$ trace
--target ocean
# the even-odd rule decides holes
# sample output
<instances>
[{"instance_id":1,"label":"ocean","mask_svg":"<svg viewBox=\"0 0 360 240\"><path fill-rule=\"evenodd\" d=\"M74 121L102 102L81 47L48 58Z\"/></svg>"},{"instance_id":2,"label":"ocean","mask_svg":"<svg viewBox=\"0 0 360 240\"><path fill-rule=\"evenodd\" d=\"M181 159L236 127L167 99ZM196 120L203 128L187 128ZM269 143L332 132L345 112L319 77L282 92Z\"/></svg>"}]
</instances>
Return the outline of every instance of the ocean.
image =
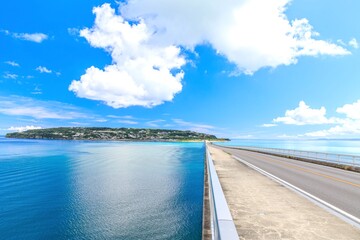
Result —
<instances>
[{"instance_id":1,"label":"ocean","mask_svg":"<svg viewBox=\"0 0 360 240\"><path fill-rule=\"evenodd\" d=\"M159 239L201 239L204 161L204 143L155 143L41 140L21 140L0 138L0 239L53 239Z\"/></svg>"},{"instance_id":2,"label":"ocean","mask_svg":"<svg viewBox=\"0 0 360 240\"><path fill-rule=\"evenodd\" d=\"M243 139L235 139L228 142L220 142L215 144L227 146L249 146L258 147L275 148L297 150L332 153L341 154L360 155L360 140L259 140L251 139L247 140Z\"/></svg>"}]
</instances>

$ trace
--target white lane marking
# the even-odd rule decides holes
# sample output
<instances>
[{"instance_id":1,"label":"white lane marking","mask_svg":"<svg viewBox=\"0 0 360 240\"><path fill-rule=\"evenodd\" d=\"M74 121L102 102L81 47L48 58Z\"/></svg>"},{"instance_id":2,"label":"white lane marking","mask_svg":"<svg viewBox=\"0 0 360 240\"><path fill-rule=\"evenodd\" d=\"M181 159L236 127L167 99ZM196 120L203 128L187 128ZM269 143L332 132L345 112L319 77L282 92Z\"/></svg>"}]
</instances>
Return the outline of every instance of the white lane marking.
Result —
<instances>
[{"instance_id":1,"label":"white lane marking","mask_svg":"<svg viewBox=\"0 0 360 240\"><path fill-rule=\"evenodd\" d=\"M354 226L360 229L360 219L344 211L325 201L299 188L275 176L256 166L236 156L232 155L232 157L253 169L270 178L291 189L303 195L317 203L321 206L325 206L325 209L329 210L333 213L338 213L335 215L342 217L342 219Z\"/></svg>"}]
</instances>

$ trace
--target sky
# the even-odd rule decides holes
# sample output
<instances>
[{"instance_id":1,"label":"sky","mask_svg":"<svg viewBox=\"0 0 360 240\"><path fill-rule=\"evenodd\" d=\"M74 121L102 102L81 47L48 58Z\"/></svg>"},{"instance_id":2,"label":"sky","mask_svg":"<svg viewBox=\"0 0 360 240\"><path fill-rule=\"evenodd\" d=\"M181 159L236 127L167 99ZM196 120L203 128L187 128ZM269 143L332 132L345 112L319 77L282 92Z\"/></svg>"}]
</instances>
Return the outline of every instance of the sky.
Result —
<instances>
[{"instance_id":1,"label":"sky","mask_svg":"<svg viewBox=\"0 0 360 240\"><path fill-rule=\"evenodd\" d=\"M186 0L70 1L21 0L17 1L4 1L0 9L0 135L10 132L32 129L64 126L77 127L118 127L157 128L190 130L214 134L220 137L247 139L283 139L360 138L360 28L359 1L351 0L344 2L335 1L285 0Z\"/></svg>"}]
</instances>

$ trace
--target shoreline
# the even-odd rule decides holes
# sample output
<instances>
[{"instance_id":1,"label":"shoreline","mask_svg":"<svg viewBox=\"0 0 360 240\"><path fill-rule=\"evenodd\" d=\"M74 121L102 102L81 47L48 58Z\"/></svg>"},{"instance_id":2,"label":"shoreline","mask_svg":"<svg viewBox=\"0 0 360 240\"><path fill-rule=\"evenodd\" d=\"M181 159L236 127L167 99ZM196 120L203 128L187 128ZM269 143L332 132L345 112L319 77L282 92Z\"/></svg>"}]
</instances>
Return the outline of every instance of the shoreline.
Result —
<instances>
[{"instance_id":1,"label":"shoreline","mask_svg":"<svg viewBox=\"0 0 360 240\"><path fill-rule=\"evenodd\" d=\"M8 137L4 136L4 139L8 139L27 140L37 140L56 141L86 141L93 142L97 141L110 142L166 142L170 143L174 142L191 143L198 143L207 141L216 142L227 142L231 140L215 140L203 139L185 140L181 140L173 139L169 140L163 139L144 140L134 139L64 139L44 138L16 138Z\"/></svg>"}]
</instances>

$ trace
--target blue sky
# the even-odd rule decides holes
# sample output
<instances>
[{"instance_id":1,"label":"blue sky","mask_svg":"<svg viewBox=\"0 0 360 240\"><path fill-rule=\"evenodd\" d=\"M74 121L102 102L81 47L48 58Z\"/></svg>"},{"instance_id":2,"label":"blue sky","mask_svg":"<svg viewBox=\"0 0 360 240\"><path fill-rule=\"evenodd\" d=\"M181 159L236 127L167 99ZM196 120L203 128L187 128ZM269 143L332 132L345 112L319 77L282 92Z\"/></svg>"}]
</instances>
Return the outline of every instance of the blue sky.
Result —
<instances>
[{"instance_id":1,"label":"blue sky","mask_svg":"<svg viewBox=\"0 0 360 240\"><path fill-rule=\"evenodd\" d=\"M145 0L121 2L109 1L66 1L5 1L0 9L0 134L24 129L64 126L146 127L195 130L232 138L269 138L274 139L301 138L360 138L360 55L358 43L360 36L359 1L352 0L347 2L298 0L288 1L269 0L213 1L183 1Z\"/></svg>"}]
</instances>

